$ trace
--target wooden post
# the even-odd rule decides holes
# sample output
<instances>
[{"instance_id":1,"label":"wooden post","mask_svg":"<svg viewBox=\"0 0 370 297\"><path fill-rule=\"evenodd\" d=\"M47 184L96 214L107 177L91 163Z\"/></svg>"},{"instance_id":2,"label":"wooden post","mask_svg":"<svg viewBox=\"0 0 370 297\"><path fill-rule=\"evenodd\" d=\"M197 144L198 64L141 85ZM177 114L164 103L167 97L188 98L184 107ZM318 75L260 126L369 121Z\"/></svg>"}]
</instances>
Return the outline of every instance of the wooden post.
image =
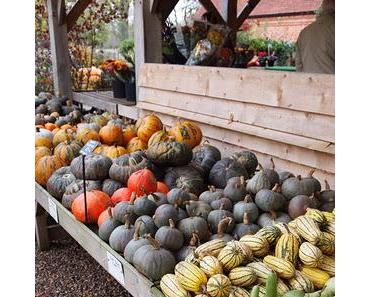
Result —
<instances>
[{"instance_id":1,"label":"wooden post","mask_svg":"<svg viewBox=\"0 0 370 297\"><path fill-rule=\"evenodd\" d=\"M238 28L237 27L237 0L230 0L226 1L222 1L221 4L221 15L228 26L232 31L231 31L229 35L229 39L233 47L235 47L236 41L236 32Z\"/></svg>"},{"instance_id":2,"label":"wooden post","mask_svg":"<svg viewBox=\"0 0 370 297\"><path fill-rule=\"evenodd\" d=\"M58 11L58 8L63 7L60 2L65 0L47 0L48 19L51 50L51 54L53 70L54 91L57 96L61 96L65 95L71 98L72 92L71 83L70 64L70 60L68 48L67 30L67 26L65 22L61 25L59 25L59 20L64 18L58 18L58 14L60 17L60 11Z\"/></svg>"},{"instance_id":3,"label":"wooden post","mask_svg":"<svg viewBox=\"0 0 370 297\"><path fill-rule=\"evenodd\" d=\"M46 250L49 248L48 228L47 227L47 213L42 207L39 203L36 202L36 210L35 225L36 239L38 246L41 251Z\"/></svg>"}]
</instances>

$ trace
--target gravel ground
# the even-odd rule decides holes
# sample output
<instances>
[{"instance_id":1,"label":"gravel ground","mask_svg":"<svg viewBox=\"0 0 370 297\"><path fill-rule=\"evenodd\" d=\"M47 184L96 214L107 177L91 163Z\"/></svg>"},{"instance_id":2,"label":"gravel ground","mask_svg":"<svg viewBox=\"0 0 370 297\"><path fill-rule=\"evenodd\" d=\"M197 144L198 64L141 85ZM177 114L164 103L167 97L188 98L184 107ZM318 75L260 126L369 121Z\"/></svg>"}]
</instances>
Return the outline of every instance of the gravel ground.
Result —
<instances>
[{"instance_id":1,"label":"gravel ground","mask_svg":"<svg viewBox=\"0 0 370 297\"><path fill-rule=\"evenodd\" d=\"M124 297L132 297L123 287L100 266L91 256L72 239L51 242L49 251L39 251L36 245L35 270L35 297L113 297L117 296Z\"/></svg>"}]
</instances>

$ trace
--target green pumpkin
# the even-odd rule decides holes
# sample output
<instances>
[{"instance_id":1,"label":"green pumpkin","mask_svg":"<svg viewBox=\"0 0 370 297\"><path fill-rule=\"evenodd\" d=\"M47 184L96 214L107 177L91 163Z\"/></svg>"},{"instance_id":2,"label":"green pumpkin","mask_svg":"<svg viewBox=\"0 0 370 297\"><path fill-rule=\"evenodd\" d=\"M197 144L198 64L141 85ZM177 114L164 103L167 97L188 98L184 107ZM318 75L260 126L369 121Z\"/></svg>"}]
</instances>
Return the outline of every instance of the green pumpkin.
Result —
<instances>
[{"instance_id":1,"label":"green pumpkin","mask_svg":"<svg viewBox=\"0 0 370 297\"><path fill-rule=\"evenodd\" d=\"M244 167L234 160L230 158L223 158L214 165L211 170L209 174L209 178L208 179L210 184L215 186L217 188L225 188L228 180L234 177L238 177L243 176L248 179L248 172Z\"/></svg>"},{"instance_id":2,"label":"green pumpkin","mask_svg":"<svg viewBox=\"0 0 370 297\"><path fill-rule=\"evenodd\" d=\"M207 144L203 144L199 146L198 146L193 149L193 159L192 161L204 169L208 175L210 171L214 164L221 159L221 155L220 151L215 147Z\"/></svg>"},{"instance_id":3,"label":"green pumpkin","mask_svg":"<svg viewBox=\"0 0 370 297\"><path fill-rule=\"evenodd\" d=\"M253 175L258 165L258 161L256 155L253 153L249 151L244 151L240 152L237 152L232 155L231 158L238 162L241 165L246 169L249 175Z\"/></svg>"},{"instance_id":4,"label":"green pumpkin","mask_svg":"<svg viewBox=\"0 0 370 297\"><path fill-rule=\"evenodd\" d=\"M193 155L192 151L189 146L184 143L179 142L175 141L166 141L164 142L160 142L152 144L147 150L146 154L149 160L156 164L160 166L180 166L188 164L192 159Z\"/></svg>"},{"instance_id":5,"label":"green pumpkin","mask_svg":"<svg viewBox=\"0 0 370 297\"><path fill-rule=\"evenodd\" d=\"M263 189L270 189L272 188L269 177L268 177L264 171L258 171L248 182L246 188L248 192L254 195L258 192Z\"/></svg>"}]
</instances>

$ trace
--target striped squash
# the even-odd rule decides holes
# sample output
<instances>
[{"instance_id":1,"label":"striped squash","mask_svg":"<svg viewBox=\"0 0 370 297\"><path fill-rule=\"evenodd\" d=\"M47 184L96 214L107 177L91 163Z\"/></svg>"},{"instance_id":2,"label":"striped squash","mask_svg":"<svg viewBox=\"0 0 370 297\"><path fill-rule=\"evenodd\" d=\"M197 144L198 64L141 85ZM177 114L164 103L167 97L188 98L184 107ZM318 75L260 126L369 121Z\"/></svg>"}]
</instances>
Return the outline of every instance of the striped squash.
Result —
<instances>
[{"instance_id":1,"label":"striped squash","mask_svg":"<svg viewBox=\"0 0 370 297\"><path fill-rule=\"evenodd\" d=\"M333 220L334 221L329 221L327 225L325 227L323 231L327 232L333 235L334 237L335 235L335 221Z\"/></svg>"},{"instance_id":2,"label":"striped squash","mask_svg":"<svg viewBox=\"0 0 370 297\"><path fill-rule=\"evenodd\" d=\"M266 239L270 245L274 245L279 238L282 234L281 230L278 227L274 226L267 226L262 228L254 235L260 236Z\"/></svg>"},{"instance_id":3,"label":"striped squash","mask_svg":"<svg viewBox=\"0 0 370 297\"><path fill-rule=\"evenodd\" d=\"M293 277L295 274L295 268L293 264L289 261L284 259L269 255L268 255L264 257L263 262L276 272L279 277L288 279Z\"/></svg>"},{"instance_id":4,"label":"striped squash","mask_svg":"<svg viewBox=\"0 0 370 297\"><path fill-rule=\"evenodd\" d=\"M335 236L327 232L322 232L322 236L320 238L319 242L317 243L317 247L324 253L322 254L328 255L330 256L335 254Z\"/></svg>"},{"instance_id":5,"label":"striped squash","mask_svg":"<svg viewBox=\"0 0 370 297\"><path fill-rule=\"evenodd\" d=\"M200 268L193 264L184 261L180 261L175 267L175 274L182 287L186 290L194 292L200 292L203 285L206 285L207 282L207 278L205 274Z\"/></svg>"},{"instance_id":6,"label":"striped squash","mask_svg":"<svg viewBox=\"0 0 370 297\"><path fill-rule=\"evenodd\" d=\"M174 274L167 274L162 277L162 278L160 282L160 287L163 293L166 297L191 297L190 293L185 290L181 285L177 278Z\"/></svg>"},{"instance_id":7,"label":"striped squash","mask_svg":"<svg viewBox=\"0 0 370 297\"><path fill-rule=\"evenodd\" d=\"M308 277L304 276L300 271L296 270L295 275L294 277L289 279L288 281L289 285L292 290L302 290L307 293L310 293L314 291L314 286L313 284Z\"/></svg>"},{"instance_id":8,"label":"striped squash","mask_svg":"<svg viewBox=\"0 0 370 297\"><path fill-rule=\"evenodd\" d=\"M296 228L297 227L296 224L296 220L293 220L287 223L288 227ZM279 224L283 224L285 223L281 223Z\"/></svg>"},{"instance_id":9,"label":"striped squash","mask_svg":"<svg viewBox=\"0 0 370 297\"><path fill-rule=\"evenodd\" d=\"M208 295L204 294L198 294L193 297L210 297Z\"/></svg>"},{"instance_id":10,"label":"striped squash","mask_svg":"<svg viewBox=\"0 0 370 297\"><path fill-rule=\"evenodd\" d=\"M231 288L230 293L228 297L250 297L250 295L248 291L243 288L235 286L231 286Z\"/></svg>"},{"instance_id":11,"label":"striped squash","mask_svg":"<svg viewBox=\"0 0 370 297\"><path fill-rule=\"evenodd\" d=\"M218 274L209 278L206 289L207 290L207 294L211 297L228 297L231 290L231 283L227 276L226 276L222 274Z\"/></svg>"},{"instance_id":12,"label":"striped squash","mask_svg":"<svg viewBox=\"0 0 370 297\"><path fill-rule=\"evenodd\" d=\"M335 276L335 260L333 257L329 257L324 255L321 260L318 266L318 268L326 272L331 276Z\"/></svg>"},{"instance_id":13,"label":"striped squash","mask_svg":"<svg viewBox=\"0 0 370 297\"><path fill-rule=\"evenodd\" d=\"M251 267L237 267L235 268L234 268L230 271L228 276L233 286L247 287L255 283L257 279L257 275Z\"/></svg>"},{"instance_id":14,"label":"striped squash","mask_svg":"<svg viewBox=\"0 0 370 297\"><path fill-rule=\"evenodd\" d=\"M294 226L287 224L283 223L279 223L274 225L274 226L278 227L282 233L283 234L288 234L290 233L294 235L299 242L300 243L302 243L302 239L299 234L296 228L296 225Z\"/></svg>"},{"instance_id":15,"label":"striped squash","mask_svg":"<svg viewBox=\"0 0 370 297\"><path fill-rule=\"evenodd\" d=\"M328 223L326 218L324 214L319 210L317 209L307 208L305 216L312 218L320 227L324 227Z\"/></svg>"},{"instance_id":16,"label":"striped squash","mask_svg":"<svg viewBox=\"0 0 370 297\"><path fill-rule=\"evenodd\" d=\"M218 259L219 261L226 270L230 270L233 268L238 266L248 259L252 259L252 253L250 248L246 245L235 240L231 240L233 241L228 242L226 246L222 249L218 255Z\"/></svg>"},{"instance_id":17,"label":"striped squash","mask_svg":"<svg viewBox=\"0 0 370 297\"><path fill-rule=\"evenodd\" d=\"M269 275L274 272L273 271L273 270L263 262L254 262L247 264L246 268L247 267L249 267L253 269L257 277L257 281L260 283L261 283L265 284Z\"/></svg>"},{"instance_id":18,"label":"striped squash","mask_svg":"<svg viewBox=\"0 0 370 297\"><path fill-rule=\"evenodd\" d=\"M323 255L320 249L314 245L308 242L303 242L305 243L302 243L299 249L299 257L302 263L308 267L317 267L323 256Z\"/></svg>"},{"instance_id":19,"label":"striped squash","mask_svg":"<svg viewBox=\"0 0 370 297\"><path fill-rule=\"evenodd\" d=\"M201 257L209 255L209 256L213 256L217 257L220 251L225 247L227 243L225 240L219 239L215 239L202 244L196 248L195 253L195 254L197 257Z\"/></svg>"},{"instance_id":20,"label":"striped squash","mask_svg":"<svg viewBox=\"0 0 370 297\"><path fill-rule=\"evenodd\" d=\"M300 235L301 236L310 243L315 244L319 241L321 234L321 232L317 223L312 218L305 216L301 216L296 219L297 221L297 230Z\"/></svg>"},{"instance_id":21,"label":"striped squash","mask_svg":"<svg viewBox=\"0 0 370 297\"><path fill-rule=\"evenodd\" d=\"M217 258L213 256L205 256L200 260L199 265L200 269L208 276L206 277L210 277L217 274L222 274L223 270L221 265Z\"/></svg>"},{"instance_id":22,"label":"striped squash","mask_svg":"<svg viewBox=\"0 0 370 297\"><path fill-rule=\"evenodd\" d=\"M313 284L316 289L322 289L327 281L329 280L330 276L328 273L320 269L303 266L301 269L301 273L309 279Z\"/></svg>"},{"instance_id":23,"label":"striped squash","mask_svg":"<svg viewBox=\"0 0 370 297\"><path fill-rule=\"evenodd\" d=\"M199 266L200 260L200 259L196 257L194 251L191 251L186 257L184 260L186 262L194 264L198 266Z\"/></svg>"},{"instance_id":24,"label":"striped squash","mask_svg":"<svg viewBox=\"0 0 370 297\"><path fill-rule=\"evenodd\" d=\"M248 245L252 252L254 256L263 257L268 254L270 247L269 243L268 242L264 237L255 235L244 235L240 240L240 242L242 242Z\"/></svg>"},{"instance_id":25,"label":"striped squash","mask_svg":"<svg viewBox=\"0 0 370 297\"><path fill-rule=\"evenodd\" d=\"M333 209L333 212L328 212L322 211L322 213L325 217L328 223L329 222L334 221L335 219L335 214Z\"/></svg>"},{"instance_id":26,"label":"striped squash","mask_svg":"<svg viewBox=\"0 0 370 297\"><path fill-rule=\"evenodd\" d=\"M281 294L281 296L283 295L290 290L289 286L285 284L285 283L282 279L278 278L277 283L277 292L280 297Z\"/></svg>"},{"instance_id":27,"label":"striped squash","mask_svg":"<svg viewBox=\"0 0 370 297\"><path fill-rule=\"evenodd\" d=\"M259 292L258 297L266 297L266 288L261 286L259 286Z\"/></svg>"},{"instance_id":28,"label":"striped squash","mask_svg":"<svg viewBox=\"0 0 370 297\"><path fill-rule=\"evenodd\" d=\"M296 237L296 236L291 233L286 233L281 236L278 240L275 247L275 256L289 261L295 264L298 256L299 246L300 243Z\"/></svg>"}]
</instances>

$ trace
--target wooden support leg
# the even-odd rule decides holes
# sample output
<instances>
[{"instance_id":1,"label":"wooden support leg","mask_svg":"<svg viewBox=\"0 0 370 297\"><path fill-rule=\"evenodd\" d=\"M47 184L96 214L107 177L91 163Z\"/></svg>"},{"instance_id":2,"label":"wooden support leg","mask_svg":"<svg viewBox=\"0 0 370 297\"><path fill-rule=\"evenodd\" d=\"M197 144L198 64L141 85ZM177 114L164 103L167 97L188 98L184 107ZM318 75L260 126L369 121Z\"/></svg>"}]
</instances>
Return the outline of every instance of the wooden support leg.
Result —
<instances>
[{"instance_id":1,"label":"wooden support leg","mask_svg":"<svg viewBox=\"0 0 370 297\"><path fill-rule=\"evenodd\" d=\"M47 250L49 247L48 229L47 226L47 213L41 206L41 205L36 202L36 210L35 227L37 244L40 250Z\"/></svg>"}]
</instances>

